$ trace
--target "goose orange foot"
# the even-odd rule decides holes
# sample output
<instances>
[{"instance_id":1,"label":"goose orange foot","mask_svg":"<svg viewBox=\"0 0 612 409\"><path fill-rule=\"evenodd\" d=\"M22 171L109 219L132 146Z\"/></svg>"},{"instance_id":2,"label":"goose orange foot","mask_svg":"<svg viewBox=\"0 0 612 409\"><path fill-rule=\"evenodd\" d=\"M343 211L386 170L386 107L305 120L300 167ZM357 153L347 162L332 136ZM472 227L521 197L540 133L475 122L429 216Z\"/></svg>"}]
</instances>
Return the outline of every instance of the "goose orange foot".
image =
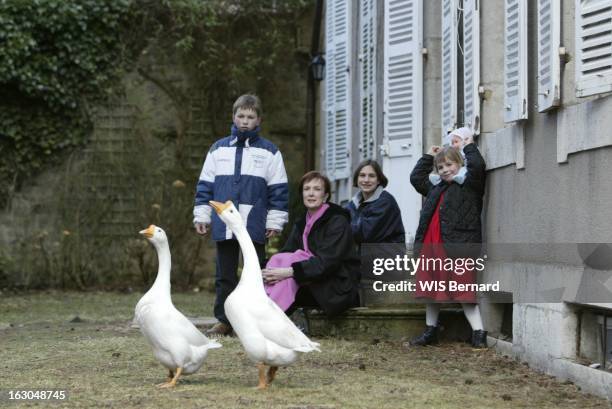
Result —
<instances>
[{"instance_id":1,"label":"goose orange foot","mask_svg":"<svg viewBox=\"0 0 612 409\"><path fill-rule=\"evenodd\" d=\"M168 382L157 385L157 387L162 388L170 388L175 387L178 380L182 372L182 368L177 368L176 373ZM170 374L172 374L172 371L170 371Z\"/></svg>"},{"instance_id":2,"label":"goose orange foot","mask_svg":"<svg viewBox=\"0 0 612 409\"><path fill-rule=\"evenodd\" d=\"M156 387L160 387L168 383L173 379L174 375L173 371L171 370L169 370L168 378L167 381L156 385Z\"/></svg>"}]
</instances>

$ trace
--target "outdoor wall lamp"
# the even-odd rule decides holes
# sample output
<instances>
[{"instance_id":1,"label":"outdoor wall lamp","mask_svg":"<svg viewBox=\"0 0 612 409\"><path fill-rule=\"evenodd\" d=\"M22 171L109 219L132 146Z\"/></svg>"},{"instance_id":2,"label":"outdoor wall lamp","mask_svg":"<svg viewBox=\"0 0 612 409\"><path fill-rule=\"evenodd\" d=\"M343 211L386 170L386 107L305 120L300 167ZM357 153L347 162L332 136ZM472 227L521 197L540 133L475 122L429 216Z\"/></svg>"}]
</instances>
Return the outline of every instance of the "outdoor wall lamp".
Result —
<instances>
[{"instance_id":1,"label":"outdoor wall lamp","mask_svg":"<svg viewBox=\"0 0 612 409\"><path fill-rule=\"evenodd\" d=\"M312 72L313 78L316 81L323 81L325 74L325 65L326 63L324 59L321 54L315 55L310 64Z\"/></svg>"}]
</instances>

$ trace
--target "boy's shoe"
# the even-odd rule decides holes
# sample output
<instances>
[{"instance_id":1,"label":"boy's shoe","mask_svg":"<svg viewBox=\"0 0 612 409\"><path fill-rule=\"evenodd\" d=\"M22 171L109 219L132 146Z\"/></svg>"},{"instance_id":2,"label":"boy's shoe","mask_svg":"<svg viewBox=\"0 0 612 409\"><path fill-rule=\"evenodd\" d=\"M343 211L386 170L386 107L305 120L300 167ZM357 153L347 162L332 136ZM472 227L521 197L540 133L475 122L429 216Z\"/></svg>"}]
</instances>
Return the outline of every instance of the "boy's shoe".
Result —
<instances>
[{"instance_id":1,"label":"boy's shoe","mask_svg":"<svg viewBox=\"0 0 612 409\"><path fill-rule=\"evenodd\" d=\"M424 346L438 343L438 339L437 334L438 330L438 326L431 326L427 325L425 330L423 334L410 340L408 344L405 344L405 346Z\"/></svg>"},{"instance_id":2,"label":"boy's shoe","mask_svg":"<svg viewBox=\"0 0 612 409\"><path fill-rule=\"evenodd\" d=\"M291 314L290 318L296 327L301 330L304 334L308 336L310 331L308 318L303 308L298 308Z\"/></svg>"},{"instance_id":3,"label":"boy's shoe","mask_svg":"<svg viewBox=\"0 0 612 409\"><path fill-rule=\"evenodd\" d=\"M232 329L231 325L223 323L224 322L218 322L211 328L207 330L205 334L211 336L220 335L222 336L231 335L232 331Z\"/></svg>"},{"instance_id":4,"label":"boy's shoe","mask_svg":"<svg viewBox=\"0 0 612 409\"><path fill-rule=\"evenodd\" d=\"M473 348L486 348L488 347L487 342L487 331L481 330L474 330L476 331L472 331L472 339L471 344Z\"/></svg>"}]
</instances>

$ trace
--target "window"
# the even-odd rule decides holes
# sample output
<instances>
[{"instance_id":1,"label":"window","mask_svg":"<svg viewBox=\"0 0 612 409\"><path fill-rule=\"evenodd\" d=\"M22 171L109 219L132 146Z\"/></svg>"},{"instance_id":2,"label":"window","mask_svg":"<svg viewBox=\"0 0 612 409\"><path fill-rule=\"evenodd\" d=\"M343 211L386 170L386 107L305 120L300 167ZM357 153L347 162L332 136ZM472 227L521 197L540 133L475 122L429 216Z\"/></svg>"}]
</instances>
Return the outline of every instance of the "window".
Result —
<instances>
[{"instance_id":1,"label":"window","mask_svg":"<svg viewBox=\"0 0 612 409\"><path fill-rule=\"evenodd\" d=\"M576 27L576 89L578 98L600 93L612 91L612 0L576 0L576 13L575 17Z\"/></svg>"},{"instance_id":2,"label":"window","mask_svg":"<svg viewBox=\"0 0 612 409\"><path fill-rule=\"evenodd\" d=\"M504 61L504 122L512 122L527 118L527 14L527 0L506 0L505 4Z\"/></svg>"},{"instance_id":3,"label":"window","mask_svg":"<svg viewBox=\"0 0 612 409\"><path fill-rule=\"evenodd\" d=\"M538 73L537 77L538 91L538 112L544 112L559 105L560 101L560 60L558 52L560 45L560 2L557 0L538 0Z\"/></svg>"},{"instance_id":4,"label":"window","mask_svg":"<svg viewBox=\"0 0 612 409\"><path fill-rule=\"evenodd\" d=\"M326 113L325 118L326 149L325 166L327 176L332 180L349 178L351 169L350 152L351 142L350 117L351 99L349 70L351 45L350 40L350 2L342 0L328 0L326 14L326 52L327 56L325 92L326 104L325 109Z\"/></svg>"},{"instance_id":5,"label":"window","mask_svg":"<svg viewBox=\"0 0 612 409\"><path fill-rule=\"evenodd\" d=\"M360 99L361 107L360 124L361 132L359 146L359 150L360 160L362 160L376 157L376 59L377 57L375 49L376 45L376 0L360 0L360 27L359 52L360 74Z\"/></svg>"}]
</instances>

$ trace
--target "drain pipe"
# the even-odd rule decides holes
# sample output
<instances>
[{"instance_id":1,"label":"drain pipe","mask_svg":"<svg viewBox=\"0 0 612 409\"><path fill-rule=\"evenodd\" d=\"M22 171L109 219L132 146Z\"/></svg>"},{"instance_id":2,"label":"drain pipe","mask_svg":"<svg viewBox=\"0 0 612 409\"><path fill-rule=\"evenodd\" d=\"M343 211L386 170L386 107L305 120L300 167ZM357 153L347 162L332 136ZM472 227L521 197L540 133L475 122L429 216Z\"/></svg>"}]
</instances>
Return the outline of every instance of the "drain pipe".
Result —
<instances>
[{"instance_id":1,"label":"drain pipe","mask_svg":"<svg viewBox=\"0 0 612 409\"><path fill-rule=\"evenodd\" d=\"M307 86L307 98L306 115L307 133L306 131L304 171L307 172L314 169L315 165L315 148L316 120L317 84L314 79L310 63L308 67ZM323 9L323 0L316 0L315 11L312 28L312 34L310 52L311 61L315 56L319 54L319 48L321 24Z\"/></svg>"}]
</instances>

